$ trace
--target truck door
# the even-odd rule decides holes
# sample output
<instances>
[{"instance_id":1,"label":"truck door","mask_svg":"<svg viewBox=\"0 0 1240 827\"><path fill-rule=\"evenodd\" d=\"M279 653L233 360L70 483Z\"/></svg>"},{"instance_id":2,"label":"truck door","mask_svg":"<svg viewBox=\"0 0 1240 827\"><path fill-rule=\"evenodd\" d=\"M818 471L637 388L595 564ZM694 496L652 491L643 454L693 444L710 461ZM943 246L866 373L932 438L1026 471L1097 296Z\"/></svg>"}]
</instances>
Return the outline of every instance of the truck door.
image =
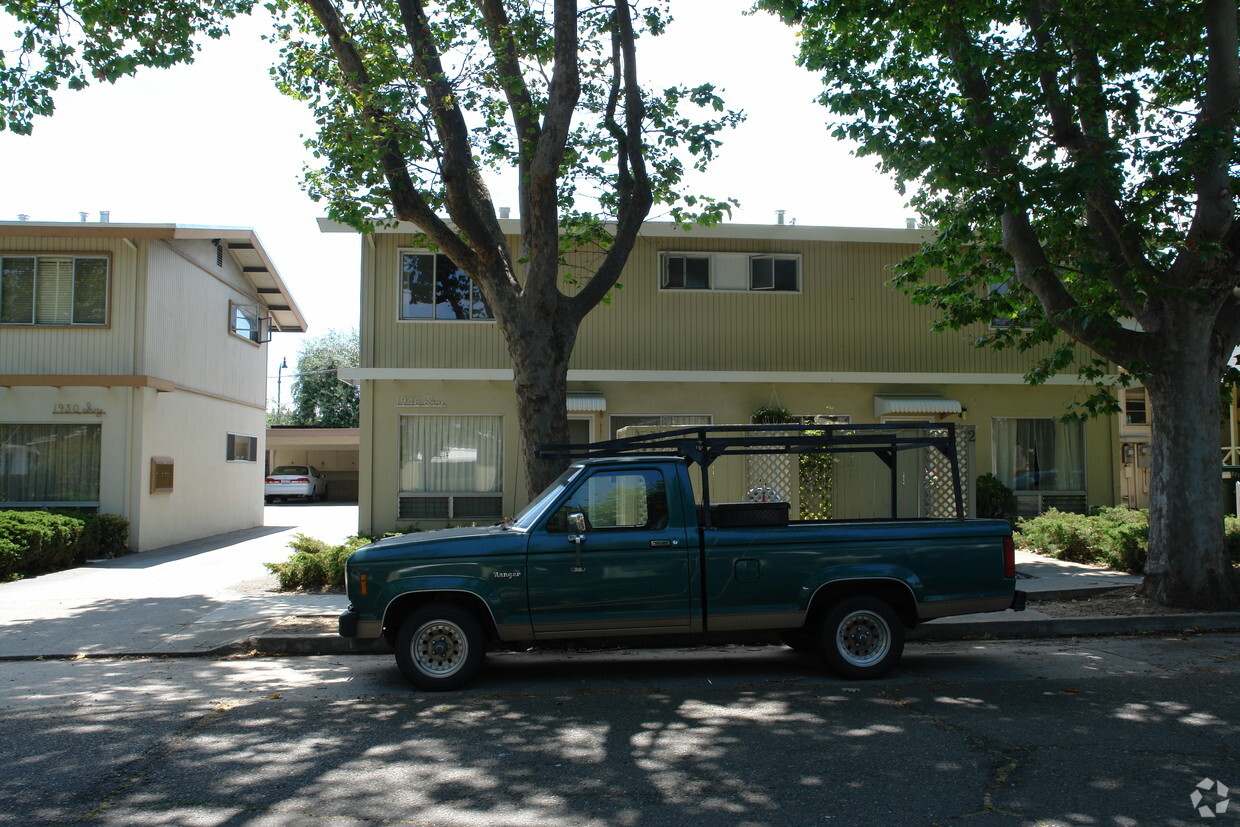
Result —
<instances>
[{"instance_id":1,"label":"truck door","mask_svg":"<svg viewBox=\"0 0 1240 827\"><path fill-rule=\"evenodd\" d=\"M687 539L685 515L669 513L668 487L663 471L657 467L602 468L581 480L559 509L531 533L528 549L527 585L534 636L586 636L590 633L631 630L637 633L689 631L691 610L690 567L696 556Z\"/></svg>"}]
</instances>

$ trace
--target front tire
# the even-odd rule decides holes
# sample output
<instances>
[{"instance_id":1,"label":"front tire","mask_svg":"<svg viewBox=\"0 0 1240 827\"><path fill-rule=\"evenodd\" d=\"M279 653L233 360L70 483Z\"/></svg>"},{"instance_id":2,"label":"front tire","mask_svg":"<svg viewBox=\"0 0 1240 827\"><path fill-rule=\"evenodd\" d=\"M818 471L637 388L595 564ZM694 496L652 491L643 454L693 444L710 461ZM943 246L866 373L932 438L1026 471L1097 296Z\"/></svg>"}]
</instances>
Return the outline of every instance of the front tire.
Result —
<instances>
[{"instance_id":1,"label":"front tire","mask_svg":"<svg viewBox=\"0 0 1240 827\"><path fill-rule=\"evenodd\" d=\"M469 611L448 603L436 603L416 610L405 619L397 635L395 650L397 663L406 680L420 689L432 691L450 691L464 686L479 670L485 655L486 639L481 622Z\"/></svg>"},{"instance_id":2,"label":"front tire","mask_svg":"<svg viewBox=\"0 0 1240 827\"><path fill-rule=\"evenodd\" d=\"M859 596L846 599L835 605L822 621L819 638L822 656L831 669L844 678L863 680L881 678L896 666L902 654L904 643L904 628L895 610L886 602L873 597Z\"/></svg>"}]
</instances>

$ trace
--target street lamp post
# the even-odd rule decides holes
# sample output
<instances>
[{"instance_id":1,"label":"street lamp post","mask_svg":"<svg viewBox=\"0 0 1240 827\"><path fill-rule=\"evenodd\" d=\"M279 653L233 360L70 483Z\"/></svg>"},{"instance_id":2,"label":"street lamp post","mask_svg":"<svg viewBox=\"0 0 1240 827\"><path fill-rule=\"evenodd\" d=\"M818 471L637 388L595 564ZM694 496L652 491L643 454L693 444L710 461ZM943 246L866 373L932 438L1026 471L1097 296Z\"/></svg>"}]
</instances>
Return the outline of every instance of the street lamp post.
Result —
<instances>
[{"instance_id":1,"label":"street lamp post","mask_svg":"<svg viewBox=\"0 0 1240 827\"><path fill-rule=\"evenodd\" d=\"M276 425L281 424L282 400L281 388L282 382L282 371L288 367L287 362L287 357L283 357L281 365L278 367L277 382L277 408Z\"/></svg>"}]
</instances>

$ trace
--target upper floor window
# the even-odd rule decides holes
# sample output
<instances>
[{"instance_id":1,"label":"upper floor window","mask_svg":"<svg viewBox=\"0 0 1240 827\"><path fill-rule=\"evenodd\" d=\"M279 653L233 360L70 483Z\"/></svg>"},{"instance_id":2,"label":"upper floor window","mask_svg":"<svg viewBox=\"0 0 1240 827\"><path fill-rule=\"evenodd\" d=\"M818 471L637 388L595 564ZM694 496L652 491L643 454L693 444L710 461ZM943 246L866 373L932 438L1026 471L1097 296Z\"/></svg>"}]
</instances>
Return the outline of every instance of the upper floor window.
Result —
<instances>
[{"instance_id":1,"label":"upper floor window","mask_svg":"<svg viewBox=\"0 0 1240 827\"><path fill-rule=\"evenodd\" d=\"M105 325L107 321L109 278L109 258L103 256L25 255L0 255L0 324L27 325Z\"/></svg>"},{"instance_id":2,"label":"upper floor window","mask_svg":"<svg viewBox=\"0 0 1240 827\"><path fill-rule=\"evenodd\" d=\"M987 296L999 299L1002 304L1009 305L1005 308L998 308L999 314L991 318L989 325L992 329L1007 328L1026 330L1031 329L1032 325L1028 317L1028 312L1023 310L1020 306L1007 300L1006 297L1022 287L1014 275L1003 281L991 283L987 287Z\"/></svg>"},{"instance_id":3,"label":"upper floor window","mask_svg":"<svg viewBox=\"0 0 1240 827\"><path fill-rule=\"evenodd\" d=\"M493 318L483 299L481 292L470 277L445 255L422 252L402 252L400 257L401 269L401 303L400 318L404 320L489 320Z\"/></svg>"},{"instance_id":4,"label":"upper floor window","mask_svg":"<svg viewBox=\"0 0 1240 827\"><path fill-rule=\"evenodd\" d=\"M259 315L260 307L255 304L245 304L230 302L230 315L229 328L230 332L256 343L265 343L271 340L270 318Z\"/></svg>"},{"instance_id":5,"label":"upper floor window","mask_svg":"<svg viewBox=\"0 0 1240 827\"><path fill-rule=\"evenodd\" d=\"M1148 426L1150 422L1147 392L1144 387L1131 387L1125 389L1123 393L1123 404L1125 420L1125 424L1135 426Z\"/></svg>"},{"instance_id":6,"label":"upper floor window","mask_svg":"<svg viewBox=\"0 0 1240 827\"><path fill-rule=\"evenodd\" d=\"M758 255L743 253L690 253L669 252L662 254L660 284L664 290L691 290L796 292L800 290L800 255Z\"/></svg>"}]
</instances>

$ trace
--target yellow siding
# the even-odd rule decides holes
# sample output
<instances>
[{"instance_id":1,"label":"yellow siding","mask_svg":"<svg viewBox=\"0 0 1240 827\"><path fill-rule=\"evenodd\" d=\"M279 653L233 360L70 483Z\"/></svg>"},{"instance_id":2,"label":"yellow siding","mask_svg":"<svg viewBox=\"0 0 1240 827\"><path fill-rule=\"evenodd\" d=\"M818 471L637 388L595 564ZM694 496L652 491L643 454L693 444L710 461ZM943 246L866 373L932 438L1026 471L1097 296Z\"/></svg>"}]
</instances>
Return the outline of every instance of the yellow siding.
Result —
<instances>
[{"instance_id":1,"label":"yellow siding","mask_svg":"<svg viewBox=\"0 0 1240 827\"><path fill-rule=\"evenodd\" d=\"M978 349L969 345L982 331L931 332L936 310L914 304L889 284L894 264L916 250L915 245L873 242L744 239L692 236L675 237L642 238L635 247L609 306L596 307L583 323L570 367L577 370L862 372L883 373L980 373L1023 374L1036 354ZM511 365L501 333L493 322L454 322L398 321L400 293L398 251L414 247L411 235L380 234L364 247L362 330L367 331L363 367L412 368L505 369ZM659 290L659 251L693 251L800 254L803 291L797 293Z\"/></svg>"},{"instance_id":2,"label":"yellow siding","mask_svg":"<svg viewBox=\"0 0 1240 827\"><path fill-rule=\"evenodd\" d=\"M122 240L110 239L19 238L0 238L0 253L105 253L110 255L109 324L103 327L81 326L0 326L0 374L127 374L133 372L135 315L133 298L138 257L135 249Z\"/></svg>"}]
</instances>

